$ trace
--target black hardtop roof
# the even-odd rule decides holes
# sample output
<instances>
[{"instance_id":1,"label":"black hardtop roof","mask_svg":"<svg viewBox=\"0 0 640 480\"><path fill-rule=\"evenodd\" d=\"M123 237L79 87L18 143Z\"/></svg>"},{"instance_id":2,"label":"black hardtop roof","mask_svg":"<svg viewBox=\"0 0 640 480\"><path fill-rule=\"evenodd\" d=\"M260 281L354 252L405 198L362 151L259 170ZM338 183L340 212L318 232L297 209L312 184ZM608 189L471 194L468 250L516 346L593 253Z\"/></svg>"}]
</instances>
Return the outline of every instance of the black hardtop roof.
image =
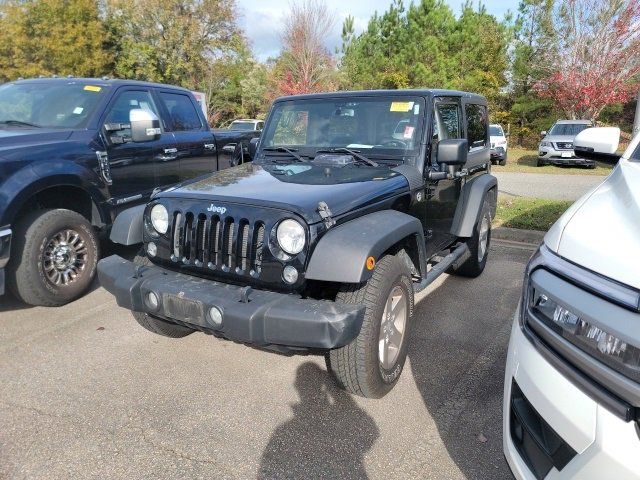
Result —
<instances>
[{"instance_id":1,"label":"black hardtop roof","mask_svg":"<svg viewBox=\"0 0 640 480\"><path fill-rule=\"evenodd\" d=\"M51 83L55 82L62 83L68 83L73 82L83 84L90 84L98 86L110 86L114 87L127 86L139 86L178 89L188 92L189 90L179 86L143 81L122 79L100 78L63 77L40 77L36 78L23 79L7 82L8 83Z\"/></svg>"},{"instance_id":2,"label":"black hardtop roof","mask_svg":"<svg viewBox=\"0 0 640 480\"><path fill-rule=\"evenodd\" d=\"M396 89L392 90L371 90L349 91L339 91L297 95L280 97L275 100L277 102L281 101L302 100L329 98L342 98L372 96L398 96L451 97L460 97L474 100L483 104L487 103L486 98L478 94L467 92L453 90L439 89Z\"/></svg>"}]
</instances>

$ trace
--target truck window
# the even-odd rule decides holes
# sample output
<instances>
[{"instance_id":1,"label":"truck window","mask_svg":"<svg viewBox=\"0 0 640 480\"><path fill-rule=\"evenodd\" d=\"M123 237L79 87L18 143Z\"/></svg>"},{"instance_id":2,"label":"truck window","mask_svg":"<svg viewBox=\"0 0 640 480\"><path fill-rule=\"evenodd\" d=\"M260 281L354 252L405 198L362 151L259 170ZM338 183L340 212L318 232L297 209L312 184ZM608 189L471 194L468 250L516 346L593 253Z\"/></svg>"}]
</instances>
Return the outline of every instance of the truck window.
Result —
<instances>
[{"instance_id":1,"label":"truck window","mask_svg":"<svg viewBox=\"0 0 640 480\"><path fill-rule=\"evenodd\" d=\"M115 123L128 124L130 121L130 111L134 109L142 109L150 111L158 115L158 112L151 95L149 91L143 90L128 90L119 94L114 102L111 106L104 123ZM131 129L127 128L121 130L115 131L110 134L111 137L117 136L120 137L131 137Z\"/></svg>"},{"instance_id":2,"label":"truck window","mask_svg":"<svg viewBox=\"0 0 640 480\"><path fill-rule=\"evenodd\" d=\"M460 129L460 110L458 105L453 103L441 103L436 104L434 124L434 140L456 139L461 138Z\"/></svg>"},{"instance_id":3,"label":"truck window","mask_svg":"<svg viewBox=\"0 0 640 480\"><path fill-rule=\"evenodd\" d=\"M487 107L482 105L468 104L465 108L467 120L467 137L470 151L476 149L485 148L487 140Z\"/></svg>"},{"instance_id":4,"label":"truck window","mask_svg":"<svg viewBox=\"0 0 640 480\"><path fill-rule=\"evenodd\" d=\"M160 97L170 115L174 131L201 130L202 124L195 108L189 96L181 94L161 92Z\"/></svg>"}]
</instances>

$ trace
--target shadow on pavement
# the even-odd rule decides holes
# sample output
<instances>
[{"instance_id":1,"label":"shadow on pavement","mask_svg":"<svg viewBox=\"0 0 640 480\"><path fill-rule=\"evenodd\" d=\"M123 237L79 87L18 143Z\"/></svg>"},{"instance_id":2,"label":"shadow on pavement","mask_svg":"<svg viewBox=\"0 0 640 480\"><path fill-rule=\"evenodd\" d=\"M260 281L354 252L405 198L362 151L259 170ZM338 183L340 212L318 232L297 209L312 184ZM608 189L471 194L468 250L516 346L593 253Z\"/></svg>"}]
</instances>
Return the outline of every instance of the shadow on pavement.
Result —
<instances>
[{"instance_id":1,"label":"shadow on pavement","mask_svg":"<svg viewBox=\"0 0 640 480\"><path fill-rule=\"evenodd\" d=\"M373 419L355 403L352 397L337 387L326 372L315 363L307 362L298 367L296 375L295 386L301 401L292 405L294 418L278 427L272 435L262 457L260 470L258 474L258 479L289 478L309 478L310 472L324 472L328 478L351 478L356 479L367 478L364 462L365 453L372 447L379 435L379 431Z\"/></svg>"}]
</instances>

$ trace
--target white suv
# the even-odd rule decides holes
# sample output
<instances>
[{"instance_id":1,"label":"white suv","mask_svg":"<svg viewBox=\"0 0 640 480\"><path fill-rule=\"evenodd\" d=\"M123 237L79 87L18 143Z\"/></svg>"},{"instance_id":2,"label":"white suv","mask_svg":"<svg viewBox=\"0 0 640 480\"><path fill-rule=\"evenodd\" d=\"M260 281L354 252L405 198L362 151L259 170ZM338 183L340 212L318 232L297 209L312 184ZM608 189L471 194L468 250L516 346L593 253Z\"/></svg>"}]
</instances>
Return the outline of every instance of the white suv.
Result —
<instances>
[{"instance_id":1,"label":"white suv","mask_svg":"<svg viewBox=\"0 0 640 480\"><path fill-rule=\"evenodd\" d=\"M505 165L507 160L508 144L507 138L501 125L497 124L490 124L490 143L491 147L490 152L490 158L492 163L498 162L501 165Z\"/></svg>"},{"instance_id":2,"label":"white suv","mask_svg":"<svg viewBox=\"0 0 640 480\"><path fill-rule=\"evenodd\" d=\"M527 266L521 303L515 315L507 359L504 389L503 422L504 453L515 476L520 479L564 478L597 479L640 478L640 287L640 135L633 141L609 177L573 205L551 228ZM602 152L616 151L617 143L607 146L597 140L601 129L608 136L612 130L593 128L585 131L576 138L576 147L594 155L594 145L600 145ZM584 145L579 144L581 136L587 140Z\"/></svg>"}]
</instances>

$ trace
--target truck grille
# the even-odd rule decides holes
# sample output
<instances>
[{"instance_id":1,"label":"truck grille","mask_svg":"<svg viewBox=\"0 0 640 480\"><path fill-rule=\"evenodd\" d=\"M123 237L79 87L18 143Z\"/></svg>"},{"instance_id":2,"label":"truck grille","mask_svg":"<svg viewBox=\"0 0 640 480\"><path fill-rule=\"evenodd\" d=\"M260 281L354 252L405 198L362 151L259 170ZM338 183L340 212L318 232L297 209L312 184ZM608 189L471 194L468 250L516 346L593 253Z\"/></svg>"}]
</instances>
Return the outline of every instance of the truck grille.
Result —
<instances>
[{"instance_id":1,"label":"truck grille","mask_svg":"<svg viewBox=\"0 0 640 480\"><path fill-rule=\"evenodd\" d=\"M198 214L178 211L173 214L172 238L171 249L172 253L171 258L174 262L180 262L198 267L206 267L213 270L219 269L225 272L234 272L240 274L249 274L255 277L260 276L265 236L265 222L257 221L251 222L246 219L238 219L228 216Z\"/></svg>"},{"instance_id":2,"label":"truck grille","mask_svg":"<svg viewBox=\"0 0 640 480\"><path fill-rule=\"evenodd\" d=\"M556 147L557 149L561 149L568 150L573 149L573 143L571 142L558 142L556 143Z\"/></svg>"}]
</instances>

